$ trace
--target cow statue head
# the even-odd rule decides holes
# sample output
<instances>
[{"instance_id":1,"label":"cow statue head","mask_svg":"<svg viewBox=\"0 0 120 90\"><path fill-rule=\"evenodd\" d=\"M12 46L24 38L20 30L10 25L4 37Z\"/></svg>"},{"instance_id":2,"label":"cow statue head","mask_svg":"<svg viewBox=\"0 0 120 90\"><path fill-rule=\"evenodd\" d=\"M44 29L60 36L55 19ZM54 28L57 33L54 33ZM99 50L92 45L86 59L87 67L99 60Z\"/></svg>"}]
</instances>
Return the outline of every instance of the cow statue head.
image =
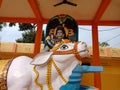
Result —
<instances>
[{"instance_id":1,"label":"cow statue head","mask_svg":"<svg viewBox=\"0 0 120 90\"><path fill-rule=\"evenodd\" d=\"M88 55L88 49L86 43L81 41L77 42L66 42L65 40L61 40L63 41L57 44L48 52L42 52L34 57L34 59L31 63L31 64L36 65L43 65L47 64L47 63L50 59L51 57L54 58L55 61L60 62L65 62L67 60L71 59L75 60L74 59L79 61L81 65L82 63L81 58L87 57ZM60 61L59 59L60 57Z\"/></svg>"}]
</instances>

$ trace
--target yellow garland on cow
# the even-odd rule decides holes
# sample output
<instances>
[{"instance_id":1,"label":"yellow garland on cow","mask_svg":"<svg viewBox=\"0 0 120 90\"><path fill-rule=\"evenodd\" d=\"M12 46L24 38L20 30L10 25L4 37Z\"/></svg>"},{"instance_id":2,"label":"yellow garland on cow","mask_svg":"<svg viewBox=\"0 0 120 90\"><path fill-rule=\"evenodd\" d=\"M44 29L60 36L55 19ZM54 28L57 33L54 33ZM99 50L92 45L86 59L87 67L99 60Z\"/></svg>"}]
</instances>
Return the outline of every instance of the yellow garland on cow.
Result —
<instances>
[{"instance_id":1,"label":"yellow garland on cow","mask_svg":"<svg viewBox=\"0 0 120 90\"><path fill-rule=\"evenodd\" d=\"M43 90L43 86L42 85L38 80L39 76L39 72L37 70L35 65L33 69L36 75L36 76L34 80L35 83L37 83L35 84L39 86L41 90Z\"/></svg>"},{"instance_id":2,"label":"yellow garland on cow","mask_svg":"<svg viewBox=\"0 0 120 90\"><path fill-rule=\"evenodd\" d=\"M58 73L63 81L66 83L67 83L67 81L63 76L61 71L56 64L53 59L52 57L48 64L47 71L46 81L48 88L48 90L53 90L51 79L52 65L53 64Z\"/></svg>"},{"instance_id":3,"label":"yellow garland on cow","mask_svg":"<svg viewBox=\"0 0 120 90\"><path fill-rule=\"evenodd\" d=\"M51 79L52 68L52 64L54 66L61 78L66 84L67 82L67 81L62 74L61 70L59 68L54 61L52 57L51 59L48 63L47 71L46 76L46 83L48 87L48 90L53 90ZM37 70L35 65L33 69L36 74L36 76L34 80L35 83L37 83L35 84L39 86L41 90L43 90L43 86L38 80L39 76L39 72Z\"/></svg>"},{"instance_id":4,"label":"yellow garland on cow","mask_svg":"<svg viewBox=\"0 0 120 90\"><path fill-rule=\"evenodd\" d=\"M47 71L46 79L46 83L48 87L48 90L53 90L52 83L51 82L51 78L52 66L52 60L50 60L48 64Z\"/></svg>"},{"instance_id":5,"label":"yellow garland on cow","mask_svg":"<svg viewBox=\"0 0 120 90\"><path fill-rule=\"evenodd\" d=\"M67 83L67 81L63 76L61 71L56 64L52 58L53 64L54 66L60 76L65 83Z\"/></svg>"}]
</instances>

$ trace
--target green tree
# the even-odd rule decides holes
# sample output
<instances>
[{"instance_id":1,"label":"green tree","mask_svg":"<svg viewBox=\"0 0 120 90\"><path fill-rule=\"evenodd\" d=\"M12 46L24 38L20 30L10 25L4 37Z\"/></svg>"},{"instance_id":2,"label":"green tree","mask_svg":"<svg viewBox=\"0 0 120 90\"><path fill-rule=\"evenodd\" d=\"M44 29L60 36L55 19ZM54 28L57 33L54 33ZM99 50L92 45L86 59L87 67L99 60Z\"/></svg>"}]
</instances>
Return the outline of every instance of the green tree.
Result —
<instances>
[{"instance_id":1,"label":"green tree","mask_svg":"<svg viewBox=\"0 0 120 90\"><path fill-rule=\"evenodd\" d=\"M0 30L1 32L2 28L6 26L6 23L0 22Z\"/></svg>"},{"instance_id":2,"label":"green tree","mask_svg":"<svg viewBox=\"0 0 120 90\"><path fill-rule=\"evenodd\" d=\"M19 31L24 31L23 35L22 33L22 38L17 39L16 42L23 43L34 43L35 39L36 32L37 24L27 24L19 23ZM44 36L44 29L42 32L42 40L43 42L45 37Z\"/></svg>"},{"instance_id":3,"label":"green tree","mask_svg":"<svg viewBox=\"0 0 120 90\"><path fill-rule=\"evenodd\" d=\"M101 42L103 43L99 43L99 46L104 47L111 46L106 42Z\"/></svg>"},{"instance_id":4,"label":"green tree","mask_svg":"<svg viewBox=\"0 0 120 90\"><path fill-rule=\"evenodd\" d=\"M26 23L8 23L9 27L16 26L16 24L18 24L19 28L19 31L24 31L22 34L22 38L18 38L16 41L16 42L23 43L34 43L35 39L36 32L37 24L29 23L31 24ZM0 29L1 31L3 27L6 26L6 23L2 23L1 21L0 25ZM43 41L44 39L44 32L43 30L42 39Z\"/></svg>"},{"instance_id":5,"label":"green tree","mask_svg":"<svg viewBox=\"0 0 120 90\"><path fill-rule=\"evenodd\" d=\"M35 30L36 27L37 29L37 24L31 24L19 23L19 31L24 31L31 30Z\"/></svg>"},{"instance_id":6,"label":"green tree","mask_svg":"<svg viewBox=\"0 0 120 90\"><path fill-rule=\"evenodd\" d=\"M17 39L16 42L23 43L34 43L35 39L36 32L35 29L37 26L37 24L30 24L20 23L18 24L19 26L19 31L24 31L24 33L22 33L22 38ZM10 25L13 26L15 24Z\"/></svg>"},{"instance_id":7,"label":"green tree","mask_svg":"<svg viewBox=\"0 0 120 90\"><path fill-rule=\"evenodd\" d=\"M23 43L34 43L35 38L35 34L36 34L35 30L27 30L29 31L24 31L24 33L22 33L22 38L17 39L16 42Z\"/></svg>"}]
</instances>

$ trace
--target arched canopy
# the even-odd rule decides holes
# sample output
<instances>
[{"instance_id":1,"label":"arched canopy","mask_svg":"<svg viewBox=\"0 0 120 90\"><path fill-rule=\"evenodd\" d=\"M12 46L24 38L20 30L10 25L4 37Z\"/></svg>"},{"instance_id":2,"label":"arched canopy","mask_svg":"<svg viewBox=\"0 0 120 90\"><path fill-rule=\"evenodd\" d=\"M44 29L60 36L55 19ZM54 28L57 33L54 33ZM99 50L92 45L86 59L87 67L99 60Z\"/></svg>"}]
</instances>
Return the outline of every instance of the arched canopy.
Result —
<instances>
[{"instance_id":1,"label":"arched canopy","mask_svg":"<svg viewBox=\"0 0 120 90\"><path fill-rule=\"evenodd\" d=\"M77 20L78 24L83 25L92 25L92 23L96 23L99 25L120 25L120 0L67 0L74 3L78 5L76 6L72 6L67 4L63 4L55 7L54 5L60 2L62 2L62 0L0 0L0 22L16 22L35 23L39 23L41 20L43 23L47 23L50 18L56 15L63 14L67 14L73 17Z\"/></svg>"}]
</instances>

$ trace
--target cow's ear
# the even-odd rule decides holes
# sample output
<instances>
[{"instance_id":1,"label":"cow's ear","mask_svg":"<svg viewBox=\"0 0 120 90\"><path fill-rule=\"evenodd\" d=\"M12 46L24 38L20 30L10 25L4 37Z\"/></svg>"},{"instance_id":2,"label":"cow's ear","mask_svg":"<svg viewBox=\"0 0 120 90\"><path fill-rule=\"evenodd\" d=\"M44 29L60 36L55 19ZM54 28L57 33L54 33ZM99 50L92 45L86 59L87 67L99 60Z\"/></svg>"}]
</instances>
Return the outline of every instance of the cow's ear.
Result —
<instances>
[{"instance_id":1,"label":"cow's ear","mask_svg":"<svg viewBox=\"0 0 120 90\"><path fill-rule=\"evenodd\" d=\"M47 63L51 57L53 53L54 52L44 52L40 53L34 57L32 62L30 63L33 65L43 65L47 64Z\"/></svg>"}]
</instances>

